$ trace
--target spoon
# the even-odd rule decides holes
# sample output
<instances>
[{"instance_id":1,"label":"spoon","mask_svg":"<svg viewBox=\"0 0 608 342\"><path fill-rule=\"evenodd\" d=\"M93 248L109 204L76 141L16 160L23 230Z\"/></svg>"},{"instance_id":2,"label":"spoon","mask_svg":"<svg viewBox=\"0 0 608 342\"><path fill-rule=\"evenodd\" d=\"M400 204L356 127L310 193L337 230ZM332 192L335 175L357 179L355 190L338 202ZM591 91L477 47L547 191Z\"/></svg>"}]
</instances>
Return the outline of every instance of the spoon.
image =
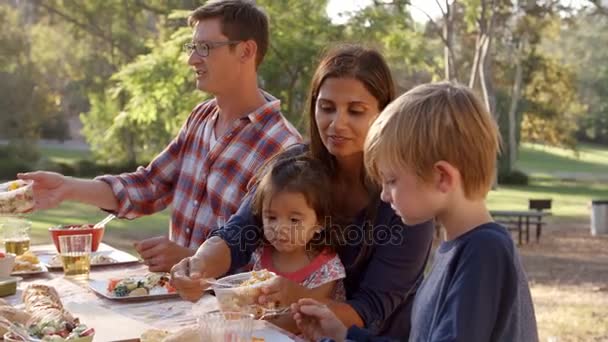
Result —
<instances>
[{"instance_id":1,"label":"spoon","mask_svg":"<svg viewBox=\"0 0 608 342\"><path fill-rule=\"evenodd\" d=\"M113 215L115 214L110 214L102 220L94 225L93 228L100 228L102 227L117 216Z\"/></svg>"}]
</instances>

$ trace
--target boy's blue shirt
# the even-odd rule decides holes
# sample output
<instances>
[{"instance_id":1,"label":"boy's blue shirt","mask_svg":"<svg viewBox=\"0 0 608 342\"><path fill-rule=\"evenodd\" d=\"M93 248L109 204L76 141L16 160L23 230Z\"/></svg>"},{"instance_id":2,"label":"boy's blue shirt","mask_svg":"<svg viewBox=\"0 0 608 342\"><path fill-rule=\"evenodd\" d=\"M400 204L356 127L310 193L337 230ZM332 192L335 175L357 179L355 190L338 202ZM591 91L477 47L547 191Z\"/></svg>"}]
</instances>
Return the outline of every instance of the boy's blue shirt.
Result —
<instances>
[{"instance_id":1,"label":"boy's blue shirt","mask_svg":"<svg viewBox=\"0 0 608 342\"><path fill-rule=\"evenodd\" d=\"M508 231L503 227L495 223L486 223L453 240L442 243L436 251L432 269L416 294L412 316L412 325L409 341L472 341L538 341L537 328L532 301L527 280L519 256ZM363 329L353 327L348 330L348 340L357 341L397 341L386 338L374 336ZM398 341L404 341L409 339L405 336Z\"/></svg>"}]
</instances>

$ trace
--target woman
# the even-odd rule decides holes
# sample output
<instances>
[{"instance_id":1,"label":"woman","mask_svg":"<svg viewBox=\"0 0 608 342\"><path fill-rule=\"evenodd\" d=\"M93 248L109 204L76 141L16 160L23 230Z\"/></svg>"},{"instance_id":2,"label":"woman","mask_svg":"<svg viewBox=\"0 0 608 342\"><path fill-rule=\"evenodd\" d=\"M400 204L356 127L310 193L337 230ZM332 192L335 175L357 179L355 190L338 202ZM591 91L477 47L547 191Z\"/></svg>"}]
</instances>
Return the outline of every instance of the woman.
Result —
<instances>
[{"instance_id":1,"label":"woman","mask_svg":"<svg viewBox=\"0 0 608 342\"><path fill-rule=\"evenodd\" d=\"M306 152L323 162L328 168L332 177L332 188L328 190L332 197L334 208L330 224L340 224L344 240L337 252L346 268L345 290L347 298L345 302L323 300L346 326L357 325L387 336L405 336L409 334L411 304L415 290L422 276L431 245L433 230L431 222L416 226L405 226L389 205L380 201L379 187L368 180L363 164L363 145L368 129L380 112L395 96L393 81L387 64L378 52L358 46L342 46L327 53L320 63L313 77L309 97L309 125L310 147L295 146L276 158L280 159ZM201 297L207 285L201 278L221 276L246 265L261 240L261 225L254 220L249 197L244 202L239 210L229 221L201 246L195 255L180 262L172 269L172 280L183 298L194 301ZM258 299L262 303L274 302L284 306L311 295L307 289L283 277L278 278L264 289L264 294Z\"/></svg>"}]
</instances>

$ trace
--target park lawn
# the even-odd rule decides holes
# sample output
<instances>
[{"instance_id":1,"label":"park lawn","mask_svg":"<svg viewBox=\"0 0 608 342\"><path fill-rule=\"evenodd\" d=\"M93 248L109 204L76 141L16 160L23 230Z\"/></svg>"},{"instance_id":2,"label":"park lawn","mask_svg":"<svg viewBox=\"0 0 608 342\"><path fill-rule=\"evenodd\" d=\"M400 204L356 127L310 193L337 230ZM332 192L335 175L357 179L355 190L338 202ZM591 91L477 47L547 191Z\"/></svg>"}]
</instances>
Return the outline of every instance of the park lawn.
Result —
<instances>
[{"instance_id":1,"label":"park lawn","mask_svg":"<svg viewBox=\"0 0 608 342\"><path fill-rule=\"evenodd\" d=\"M75 150L65 149L54 147L39 147L40 154L43 158L47 158L53 162L57 162L70 164L74 164L83 159L91 159L91 152L89 151Z\"/></svg>"},{"instance_id":2,"label":"park lawn","mask_svg":"<svg viewBox=\"0 0 608 342\"><path fill-rule=\"evenodd\" d=\"M488 195L488 205L491 210L528 210L528 199L533 198L549 198L553 199L552 208L552 215L559 217L566 217L575 218L589 217L590 207L590 201L594 199L608 199L608 182L600 182L565 181L549 178L533 178L530 185L526 186L508 186L500 185Z\"/></svg>"},{"instance_id":3,"label":"park lawn","mask_svg":"<svg viewBox=\"0 0 608 342\"><path fill-rule=\"evenodd\" d=\"M529 198L553 198L552 211L554 216L565 218L588 218L590 211L590 201L596 199L608 199L608 182L606 178L608 174L608 147L588 144L581 144L576 151L560 148L528 143L524 143L520 148L520 153L517 167L531 176L530 185L526 186L499 185L497 189L491 191L488 197L488 206L494 210L527 210Z\"/></svg>"},{"instance_id":4,"label":"park lawn","mask_svg":"<svg viewBox=\"0 0 608 342\"><path fill-rule=\"evenodd\" d=\"M572 173L582 173L607 177L608 171L608 147L588 144L580 144L575 151L556 147L552 147L538 144L524 143L520 146L518 159L516 167L532 176L546 176L550 175Z\"/></svg>"}]
</instances>

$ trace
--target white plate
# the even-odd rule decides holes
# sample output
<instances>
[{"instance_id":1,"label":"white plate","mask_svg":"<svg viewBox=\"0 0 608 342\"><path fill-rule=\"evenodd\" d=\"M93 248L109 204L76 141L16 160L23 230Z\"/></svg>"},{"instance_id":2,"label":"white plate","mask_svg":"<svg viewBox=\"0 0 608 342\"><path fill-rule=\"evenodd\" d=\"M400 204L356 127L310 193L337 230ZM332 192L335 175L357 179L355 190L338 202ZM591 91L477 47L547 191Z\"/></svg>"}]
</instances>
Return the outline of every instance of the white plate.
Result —
<instances>
[{"instance_id":1,"label":"white plate","mask_svg":"<svg viewBox=\"0 0 608 342\"><path fill-rule=\"evenodd\" d=\"M98 251L91 254L92 257L96 255L104 255L111 258L117 262L109 263L101 263L91 264L91 267L104 266L120 265L131 264L139 262L138 258L130 254L120 250L112 249L113 250ZM51 261L55 255L51 254L42 254L38 256L40 261L45 265L51 270L61 270L63 269L62 265L51 264Z\"/></svg>"},{"instance_id":2,"label":"white plate","mask_svg":"<svg viewBox=\"0 0 608 342\"><path fill-rule=\"evenodd\" d=\"M135 296L131 297L127 296L123 297L119 297L112 294L107 291L109 280L93 279L89 279L89 288L97 294L107 299L118 301L129 302L137 301L158 300L164 299L175 298L179 297L179 293L155 294L151 294L143 296Z\"/></svg>"},{"instance_id":3,"label":"white plate","mask_svg":"<svg viewBox=\"0 0 608 342\"><path fill-rule=\"evenodd\" d=\"M16 271L11 273L11 276L31 276L46 273L48 273L48 269L45 264L44 265L41 261L39 264L40 265L40 269L39 270L31 271Z\"/></svg>"}]
</instances>

